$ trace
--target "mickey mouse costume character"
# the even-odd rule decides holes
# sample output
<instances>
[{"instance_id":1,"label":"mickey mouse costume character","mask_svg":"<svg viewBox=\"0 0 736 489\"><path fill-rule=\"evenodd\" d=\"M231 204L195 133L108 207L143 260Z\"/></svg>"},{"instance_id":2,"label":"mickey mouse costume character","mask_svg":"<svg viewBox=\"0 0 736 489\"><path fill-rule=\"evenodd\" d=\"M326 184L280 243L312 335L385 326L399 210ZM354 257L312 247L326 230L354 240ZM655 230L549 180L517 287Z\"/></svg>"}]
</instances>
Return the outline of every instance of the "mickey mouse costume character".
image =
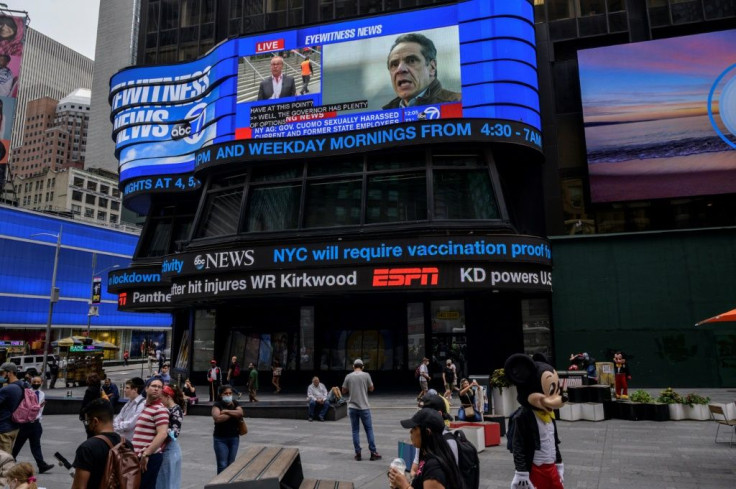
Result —
<instances>
[{"instance_id":1,"label":"mickey mouse costume character","mask_svg":"<svg viewBox=\"0 0 736 489\"><path fill-rule=\"evenodd\" d=\"M517 388L517 400L522 406L513 416L512 450L515 467L515 473L510 489L528 488L533 489L563 489L564 467L559 449L559 439L553 410L560 408L567 400L561 389L558 374L543 355L537 354L532 358L525 354L514 354L505 361L505 375Z\"/></svg>"},{"instance_id":2,"label":"mickey mouse costume character","mask_svg":"<svg viewBox=\"0 0 736 489\"><path fill-rule=\"evenodd\" d=\"M614 369L615 395L617 399L628 399L628 380L631 380L631 377L628 366L622 352L618 350L614 355Z\"/></svg>"}]
</instances>

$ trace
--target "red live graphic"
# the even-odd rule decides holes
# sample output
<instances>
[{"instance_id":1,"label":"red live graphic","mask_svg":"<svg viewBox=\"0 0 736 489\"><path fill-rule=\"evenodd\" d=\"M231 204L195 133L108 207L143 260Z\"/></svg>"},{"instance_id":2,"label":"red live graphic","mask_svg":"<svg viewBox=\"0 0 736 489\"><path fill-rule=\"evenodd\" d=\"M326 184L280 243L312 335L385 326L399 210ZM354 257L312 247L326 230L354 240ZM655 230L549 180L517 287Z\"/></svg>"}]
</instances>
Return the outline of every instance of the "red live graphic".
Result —
<instances>
[{"instance_id":1,"label":"red live graphic","mask_svg":"<svg viewBox=\"0 0 736 489\"><path fill-rule=\"evenodd\" d=\"M282 50L284 49L284 39L276 39L278 40L265 41L256 43L256 53L269 52L269 51Z\"/></svg>"}]
</instances>

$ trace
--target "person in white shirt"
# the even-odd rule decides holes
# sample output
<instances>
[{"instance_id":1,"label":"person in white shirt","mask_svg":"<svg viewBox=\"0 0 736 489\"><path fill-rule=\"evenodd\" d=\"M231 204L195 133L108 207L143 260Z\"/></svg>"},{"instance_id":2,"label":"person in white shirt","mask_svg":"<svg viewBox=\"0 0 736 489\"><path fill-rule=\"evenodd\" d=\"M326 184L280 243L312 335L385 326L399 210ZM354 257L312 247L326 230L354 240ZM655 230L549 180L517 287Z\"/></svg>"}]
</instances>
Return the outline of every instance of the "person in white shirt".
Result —
<instances>
[{"instance_id":1,"label":"person in white shirt","mask_svg":"<svg viewBox=\"0 0 736 489\"><path fill-rule=\"evenodd\" d=\"M55 466L51 464L47 464L44 460L41 447L41 438L43 431L41 423L45 401L45 393L40 390L42 383L42 379L39 375L31 379L31 387L35 392L41 407L34 421L20 424L19 431L12 450L12 456L16 459L27 439L29 441L31 452L37 464L40 473L45 473Z\"/></svg>"},{"instance_id":2,"label":"person in white shirt","mask_svg":"<svg viewBox=\"0 0 736 489\"><path fill-rule=\"evenodd\" d=\"M128 400L124 405L118 415L116 415L113 421L113 429L127 440L132 441L135 425L138 418L145 406L145 395L142 394L144 386L144 382L139 376L126 381L124 389L124 395Z\"/></svg>"},{"instance_id":3,"label":"person in white shirt","mask_svg":"<svg viewBox=\"0 0 736 489\"><path fill-rule=\"evenodd\" d=\"M328 398L328 393L324 384L320 383L319 379L316 375L312 380L312 382L309 386L307 392L307 396L309 404L308 413L308 420L311 422L314 418L315 410L319 405L320 409L318 416L319 421L325 421L325 416L329 409L330 405Z\"/></svg>"}]
</instances>

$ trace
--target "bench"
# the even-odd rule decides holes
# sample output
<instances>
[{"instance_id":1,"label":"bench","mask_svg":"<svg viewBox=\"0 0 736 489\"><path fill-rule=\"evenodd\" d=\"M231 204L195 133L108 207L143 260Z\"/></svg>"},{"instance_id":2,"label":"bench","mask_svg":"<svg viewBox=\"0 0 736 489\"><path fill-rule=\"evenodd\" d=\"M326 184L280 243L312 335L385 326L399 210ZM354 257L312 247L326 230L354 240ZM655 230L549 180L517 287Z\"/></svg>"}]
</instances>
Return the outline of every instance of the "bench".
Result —
<instances>
[{"instance_id":1,"label":"bench","mask_svg":"<svg viewBox=\"0 0 736 489\"><path fill-rule=\"evenodd\" d=\"M237 403L243 408L246 418L267 418L286 419L307 420L308 408L307 402L285 400L283 401L264 401L253 403L243 402L241 401ZM331 405L325 417L326 421L335 421L347 417L347 403L339 406ZM198 404L188 406L188 415L200 415L211 416L212 403L200 401Z\"/></svg>"},{"instance_id":2,"label":"bench","mask_svg":"<svg viewBox=\"0 0 736 489\"><path fill-rule=\"evenodd\" d=\"M354 489L353 483L341 481L310 479L304 479L299 452L297 448L257 446L250 446L235 461L206 485L204 489L319 489Z\"/></svg>"}]
</instances>

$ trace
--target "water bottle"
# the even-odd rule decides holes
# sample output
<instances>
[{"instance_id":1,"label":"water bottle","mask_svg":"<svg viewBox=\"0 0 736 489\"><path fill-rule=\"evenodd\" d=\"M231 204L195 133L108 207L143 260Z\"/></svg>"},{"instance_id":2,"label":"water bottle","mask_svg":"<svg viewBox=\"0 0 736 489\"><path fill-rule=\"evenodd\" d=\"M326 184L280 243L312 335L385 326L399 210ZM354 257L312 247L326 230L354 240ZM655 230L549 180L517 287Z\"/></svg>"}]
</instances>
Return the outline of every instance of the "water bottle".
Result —
<instances>
[{"instance_id":1,"label":"water bottle","mask_svg":"<svg viewBox=\"0 0 736 489\"><path fill-rule=\"evenodd\" d=\"M392 468L396 468L402 474L404 474L406 470L406 464L403 458L396 458L394 459L393 459L390 465L390 469L389 470Z\"/></svg>"}]
</instances>

